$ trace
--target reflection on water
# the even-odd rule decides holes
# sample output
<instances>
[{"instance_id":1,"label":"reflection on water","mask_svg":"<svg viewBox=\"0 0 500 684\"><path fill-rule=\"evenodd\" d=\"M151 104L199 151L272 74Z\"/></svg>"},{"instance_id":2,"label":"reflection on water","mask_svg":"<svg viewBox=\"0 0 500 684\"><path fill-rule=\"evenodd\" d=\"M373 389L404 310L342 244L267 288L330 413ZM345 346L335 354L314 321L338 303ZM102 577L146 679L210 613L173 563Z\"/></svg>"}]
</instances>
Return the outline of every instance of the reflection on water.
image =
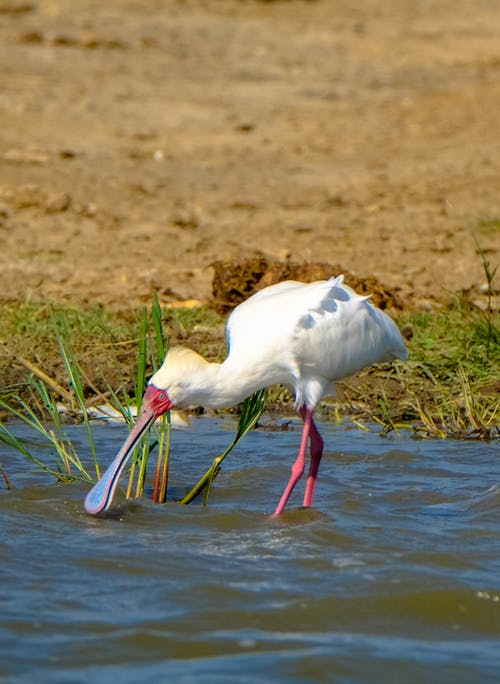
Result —
<instances>
[{"instance_id":1,"label":"reflection on water","mask_svg":"<svg viewBox=\"0 0 500 684\"><path fill-rule=\"evenodd\" d=\"M82 504L88 486L54 484L27 468L26 463L1 446L0 460L17 489L0 491L0 680L12 682L89 682L180 682L340 682L344 683L433 682L493 682L499 679L500 593L499 444L417 441L399 435L385 440L375 434L323 425L326 447L313 510L300 509L302 487L280 520L268 519L286 483L301 433L253 431L226 461L207 509L196 503L188 507L117 500L118 514L100 520L85 515ZM199 418L191 430L173 434L171 497L182 495L231 439L233 423ZM96 438L104 457L109 461L124 437L124 427L99 427ZM74 427L70 434L85 454L84 429Z\"/></svg>"}]
</instances>

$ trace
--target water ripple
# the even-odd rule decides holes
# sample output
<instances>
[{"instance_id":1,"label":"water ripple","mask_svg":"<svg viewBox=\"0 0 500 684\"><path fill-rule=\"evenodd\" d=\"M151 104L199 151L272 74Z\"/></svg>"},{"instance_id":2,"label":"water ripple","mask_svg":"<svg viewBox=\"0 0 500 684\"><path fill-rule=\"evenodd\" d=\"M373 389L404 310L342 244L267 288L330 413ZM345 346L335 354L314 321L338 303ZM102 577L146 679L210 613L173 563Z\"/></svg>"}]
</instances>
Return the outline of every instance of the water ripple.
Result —
<instances>
[{"instance_id":1,"label":"water ripple","mask_svg":"<svg viewBox=\"0 0 500 684\"><path fill-rule=\"evenodd\" d=\"M0 613L0 680L30 683L36 670L38 682L107 682L115 676L121 684L158 681L195 682L326 682L384 684L390 681L491 682L498 676L498 642L500 627L498 446L452 442L420 442L399 436L382 440L378 435L323 425L327 446L314 510L302 509L300 489L286 513L276 521L269 518L288 476L297 446L298 432L252 433L228 460L213 489L210 505L179 506L173 499L160 507L146 500L128 502L119 499L112 515L98 520L85 515L82 508L86 485L55 485L29 471L9 452L0 454L18 488L0 492ZM212 455L229 442L227 423L215 420L194 421L193 433L174 434L171 470L174 491L185 491L211 461L194 456L193 446ZM114 429L101 433L110 459L123 436ZM75 426L71 432L85 451L84 432Z\"/></svg>"}]
</instances>

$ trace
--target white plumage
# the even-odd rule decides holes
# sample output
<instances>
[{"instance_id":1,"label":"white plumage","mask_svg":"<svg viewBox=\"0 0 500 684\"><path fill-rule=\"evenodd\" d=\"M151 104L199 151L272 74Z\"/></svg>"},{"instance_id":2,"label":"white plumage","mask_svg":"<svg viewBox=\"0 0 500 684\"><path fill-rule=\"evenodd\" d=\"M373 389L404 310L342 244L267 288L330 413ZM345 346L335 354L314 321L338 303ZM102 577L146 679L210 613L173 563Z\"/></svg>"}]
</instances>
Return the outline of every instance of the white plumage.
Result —
<instances>
[{"instance_id":1,"label":"white plumage","mask_svg":"<svg viewBox=\"0 0 500 684\"><path fill-rule=\"evenodd\" d=\"M307 442L310 441L311 461L304 500L304 506L311 506L324 443L312 418L315 407L323 396L334 392L333 383L376 362L407 358L407 350L398 328L387 315L343 283L343 275L329 280L307 284L289 281L268 287L250 297L233 311L227 322L228 356L222 364L210 363L191 350L175 347L169 351L162 366L151 378L144 397L142 412L133 431L104 475L86 498L86 510L94 515L109 507L121 472L132 448L141 434L159 415L170 408L202 405L217 408L232 406L259 389L274 384L284 384L293 392L297 409L305 420L299 455L292 469L292 475L274 515L282 511L295 485L303 473Z\"/></svg>"}]
</instances>

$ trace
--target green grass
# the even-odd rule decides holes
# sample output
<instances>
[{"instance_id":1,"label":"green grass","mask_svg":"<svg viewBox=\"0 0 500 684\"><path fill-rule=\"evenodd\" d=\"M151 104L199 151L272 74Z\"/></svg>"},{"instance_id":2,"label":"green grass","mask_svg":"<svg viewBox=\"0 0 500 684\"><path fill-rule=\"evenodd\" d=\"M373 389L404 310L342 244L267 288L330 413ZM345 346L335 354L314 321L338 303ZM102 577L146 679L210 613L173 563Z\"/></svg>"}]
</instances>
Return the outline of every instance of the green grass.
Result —
<instances>
[{"instance_id":1,"label":"green grass","mask_svg":"<svg viewBox=\"0 0 500 684\"><path fill-rule=\"evenodd\" d=\"M469 380L473 382L486 382L493 379L498 372L498 355L500 346L500 333L498 316L492 318L490 330L482 311L472 308L457 300L455 305L447 309L443 309L433 314L425 313L415 313L403 322L409 324L414 332L410 345L412 363L424 364L435 379L447 383L454 381L459 363L466 369Z\"/></svg>"},{"instance_id":2,"label":"green grass","mask_svg":"<svg viewBox=\"0 0 500 684\"><path fill-rule=\"evenodd\" d=\"M486 233L493 232L500 230L500 218L493 216L484 216L479 219L477 225L477 229L482 232Z\"/></svg>"},{"instance_id":3,"label":"green grass","mask_svg":"<svg viewBox=\"0 0 500 684\"><path fill-rule=\"evenodd\" d=\"M137 351L140 338L140 323L143 311L116 312L101 306L91 306L79 309L46 302L15 302L0 302L0 397L5 399L12 391L23 393L27 378L25 360L43 370L62 388L66 382L66 370L54 334L54 319L65 320L65 326L80 367L85 394L89 398L109 395L109 385L118 393L124 390L131 395L135 395ZM213 327L221 323L222 319L209 310L198 308L182 310L165 310L163 324L174 344L185 344L187 338L194 336L200 338L200 344L194 345L196 350L213 358L223 353L224 343L219 337L202 336L196 329ZM155 369L153 356L149 355L144 374L149 377ZM149 348L153 345L156 332L152 330Z\"/></svg>"},{"instance_id":4,"label":"green grass","mask_svg":"<svg viewBox=\"0 0 500 684\"><path fill-rule=\"evenodd\" d=\"M35 325L36 334L48 335L47 322L58 349L59 359L66 373L65 387L31 361L24 360L24 366L32 371L23 384L25 398L11 388L4 392L0 405L7 416L19 420L38 433L50 448L48 462L34 455L26 442L16 436L4 422L0 422L0 441L20 453L41 470L64 482L79 480L91 481L101 476L103 466L99 463L90 420L84 378L73 342L73 334L87 331L93 312L75 317L60 309L50 307L44 310ZM107 396L111 404L117 408L131 429L133 422L131 407L134 403L139 414L149 368L156 370L162 363L168 346L163 333L163 314L156 294L150 311L143 307L139 318L134 385L134 399L123 389L121 396L108 385ZM126 494L127 498L143 496L149 458L154 449L158 451L152 498L157 503L165 503L167 492L171 421L169 412L152 428L133 453ZM243 403L235 437L226 450L217 458L207 473L180 503L188 504L204 491L204 503L207 503L212 482L220 470L222 462L245 434L254 426L265 407L265 392L261 391ZM85 465L66 434L58 400L60 395L64 398L69 409L78 415L85 425L95 476ZM188 311L175 313L175 321L183 327L183 332L198 325L200 321L216 320L204 311ZM32 314L32 309L21 308L11 319L15 330L21 320L20 312ZM12 486L5 469L0 469L7 488ZM99 325L98 330L110 334L109 328ZM20 326L22 331L26 331L28 326ZM99 398L105 398L97 391Z\"/></svg>"},{"instance_id":5,"label":"green grass","mask_svg":"<svg viewBox=\"0 0 500 684\"><path fill-rule=\"evenodd\" d=\"M18 440L6 424L0 422L0 440L21 453L43 470L66 482L82 478L88 480L100 477L101 471L88 410L88 392L90 385L100 402L107 400L119 410L130 426L132 422L130 407L132 401L124 385L119 393L109 385L105 397L88 379L80 364L74 341L81 342L92 332L97 343L102 345L101 336L105 336L105 344L111 348L122 343L115 331L111 330L109 323L112 318L101 309L90 310L85 314L55 307L40 308L34 312L31 305L21 305L17 311L13 308L7 308L5 319L11 325L13 341L18 333L36 332L38 343L44 343L50 334L57 347L56 362L64 371L64 379L62 384L32 360L23 359L16 354L15 358L31 371L22 384L11 386L5 389L0 399L0 406L7 416L16 418L38 432L51 447L49 463L43 461L32 454L22 440ZM161 310L155 296L151 312L152 326L146 308L141 314L138 338L138 358L136 366L135 403L139 411L149 360L155 369L164 357L165 349L161 326ZM66 436L58 400L62 395L67 409L79 416L86 428L94 475L87 469ZM147 459L151 447L145 442L140 460L136 456L133 463L132 479L136 461L140 462L137 492L142 495ZM22 322L22 316L27 314L34 320Z\"/></svg>"},{"instance_id":6,"label":"green grass","mask_svg":"<svg viewBox=\"0 0 500 684\"><path fill-rule=\"evenodd\" d=\"M21 454L37 466L39 470L55 477L58 481L69 482L80 479L91 481L93 476L89 473L71 441L66 436L60 411L55 398L43 382L31 377L29 384L31 395L29 403L16 395L12 396L8 403L0 399L0 406L11 418L15 418L24 423L34 431L38 433L49 448L49 459L46 461L34 455L26 442L16 436L9 428L7 424L0 422L0 441ZM40 416L48 416L49 423Z\"/></svg>"},{"instance_id":7,"label":"green grass","mask_svg":"<svg viewBox=\"0 0 500 684\"><path fill-rule=\"evenodd\" d=\"M409 344L410 358L407 364L398 363L396 367L398 380L405 391L396 412L382 396L378 397L379 409L373 416L387 428L401 425L412 426L416 433L426 436L464 438L471 437L489 439L499 436L500 416L500 318L497 312L485 311L457 297L454 303L433 313L414 313L401 321L402 325L412 330L412 338Z\"/></svg>"},{"instance_id":8,"label":"green grass","mask_svg":"<svg viewBox=\"0 0 500 684\"><path fill-rule=\"evenodd\" d=\"M63 321L82 371L83 381L86 395L95 390L106 392L105 378L101 370L107 373L106 379L116 387L123 378L130 383L130 375L122 376L123 367L131 366L137 344L137 321L133 316L125 317L97 306L79 310L51 303L17 302L5 302L0 305L1 334L0 343L0 375L1 381L0 394L4 399L11 391L22 392L27 380L25 361L44 369L52 379L62 387L66 380L66 370L54 333L54 320Z\"/></svg>"}]
</instances>

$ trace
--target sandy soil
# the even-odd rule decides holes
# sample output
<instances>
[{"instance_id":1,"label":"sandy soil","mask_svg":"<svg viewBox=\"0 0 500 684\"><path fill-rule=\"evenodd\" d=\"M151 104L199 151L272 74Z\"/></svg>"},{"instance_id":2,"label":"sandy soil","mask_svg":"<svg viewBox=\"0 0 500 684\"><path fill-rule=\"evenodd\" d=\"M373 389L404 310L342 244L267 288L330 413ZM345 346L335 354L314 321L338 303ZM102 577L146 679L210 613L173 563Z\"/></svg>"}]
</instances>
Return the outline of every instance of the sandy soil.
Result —
<instances>
[{"instance_id":1,"label":"sandy soil","mask_svg":"<svg viewBox=\"0 0 500 684\"><path fill-rule=\"evenodd\" d=\"M259 251L269 258L331 262L361 276L372 274L414 303L425 304L453 289L479 291L485 280L473 237L474 232L493 265L500 261L500 3L496 0L420 0L368 0L362 3L327 0L120 0L2 0L0 7L0 297L50 298L81 303L96 301L124 308L149 299L157 287L165 300L209 297L214 259L249 257Z\"/></svg>"}]
</instances>

